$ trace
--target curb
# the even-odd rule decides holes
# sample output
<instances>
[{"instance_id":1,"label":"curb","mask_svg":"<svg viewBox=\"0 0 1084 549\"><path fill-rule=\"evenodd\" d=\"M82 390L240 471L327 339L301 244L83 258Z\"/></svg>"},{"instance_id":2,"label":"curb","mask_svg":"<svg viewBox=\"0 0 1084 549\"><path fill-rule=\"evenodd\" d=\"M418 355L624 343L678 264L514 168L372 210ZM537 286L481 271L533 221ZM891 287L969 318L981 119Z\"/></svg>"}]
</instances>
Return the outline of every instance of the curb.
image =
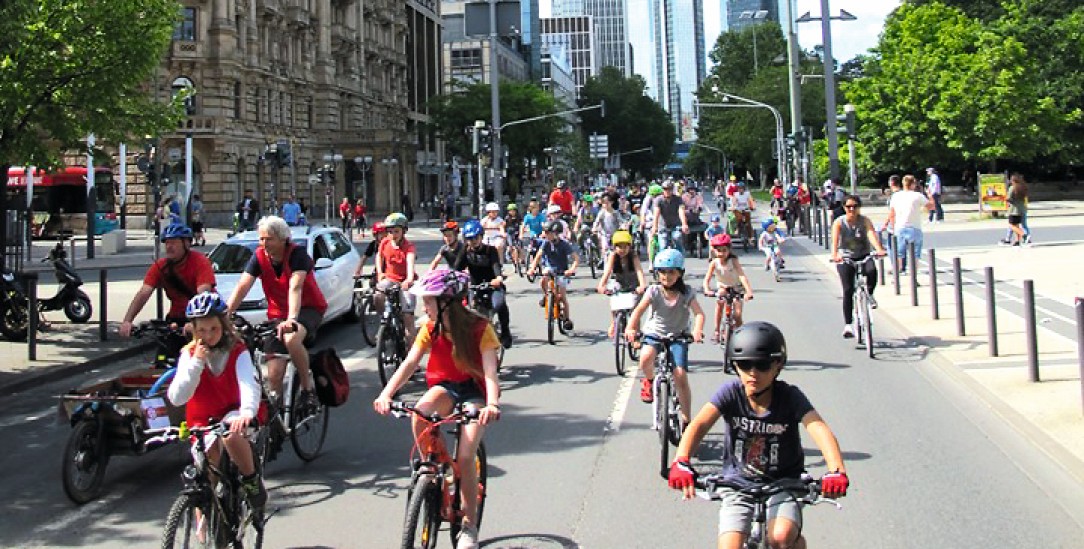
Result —
<instances>
[{"instance_id":1,"label":"curb","mask_svg":"<svg viewBox=\"0 0 1084 549\"><path fill-rule=\"evenodd\" d=\"M4 384L0 384L0 396L8 396L36 385L55 381L75 375L85 373L109 363L127 359L140 354L153 347L154 341L147 341L115 352L102 355L80 363L61 364L45 368L38 371L22 373L17 380Z\"/></svg>"}]
</instances>

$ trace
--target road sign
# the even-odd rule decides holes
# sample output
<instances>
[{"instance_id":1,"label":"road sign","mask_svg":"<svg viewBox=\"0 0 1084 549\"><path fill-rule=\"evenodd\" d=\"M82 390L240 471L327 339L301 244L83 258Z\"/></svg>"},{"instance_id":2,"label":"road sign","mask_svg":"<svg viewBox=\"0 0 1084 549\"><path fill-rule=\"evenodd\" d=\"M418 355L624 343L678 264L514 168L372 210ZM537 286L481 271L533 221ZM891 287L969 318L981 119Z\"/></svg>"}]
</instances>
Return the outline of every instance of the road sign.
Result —
<instances>
[{"instance_id":1,"label":"road sign","mask_svg":"<svg viewBox=\"0 0 1084 549\"><path fill-rule=\"evenodd\" d=\"M592 134L589 138L589 149L591 158L596 159L603 159L609 157L608 140L608 135L602 135Z\"/></svg>"}]
</instances>

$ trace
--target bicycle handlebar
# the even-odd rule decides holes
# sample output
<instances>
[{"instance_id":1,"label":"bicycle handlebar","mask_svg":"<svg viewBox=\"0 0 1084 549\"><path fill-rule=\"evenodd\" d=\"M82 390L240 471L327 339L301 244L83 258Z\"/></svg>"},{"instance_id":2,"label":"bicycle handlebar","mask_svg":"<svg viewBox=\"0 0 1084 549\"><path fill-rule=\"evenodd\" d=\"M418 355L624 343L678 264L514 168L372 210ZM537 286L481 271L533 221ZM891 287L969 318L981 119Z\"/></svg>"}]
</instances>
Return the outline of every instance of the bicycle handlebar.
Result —
<instances>
[{"instance_id":1,"label":"bicycle handlebar","mask_svg":"<svg viewBox=\"0 0 1084 549\"><path fill-rule=\"evenodd\" d=\"M171 334L184 335L183 327L169 320L156 319L147 321L141 323L132 329L131 336L137 338L141 338L146 335L150 335L156 339L161 339Z\"/></svg>"},{"instance_id":2,"label":"bicycle handlebar","mask_svg":"<svg viewBox=\"0 0 1084 549\"><path fill-rule=\"evenodd\" d=\"M841 509L841 504L832 499L821 497L821 483L807 474L798 479L781 479L765 483L753 481L746 479L740 480L726 477L722 474L703 475L696 479L697 497L708 500L719 500L723 497L719 493L720 488L728 488L757 499L766 500L778 493L788 492L796 496L802 494L798 501L812 505L820 503L831 503Z\"/></svg>"},{"instance_id":3,"label":"bicycle handlebar","mask_svg":"<svg viewBox=\"0 0 1084 549\"><path fill-rule=\"evenodd\" d=\"M468 423L477 420L480 416L481 409L472 403L467 402L461 403L456 405L451 414L444 416L436 413L426 414L413 405L402 401L393 401L391 404L391 413L396 417L402 418L412 414L430 423L436 423L434 424L453 422L460 423Z\"/></svg>"},{"instance_id":4,"label":"bicycle handlebar","mask_svg":"<svg viewBox=\"0 0 1084 549\"><path fill-rule=\"evenodd\" d=\"M190 427L186 425L178 426L171 426L162 428L145 430L143 434L156 434L143 442L144 446L175 441L185 439L191 436L197 436L213 432L221 435L229 432L229 425L224 422L219 422L215 424L201 427Z\"/></svg>"}]
</instances>

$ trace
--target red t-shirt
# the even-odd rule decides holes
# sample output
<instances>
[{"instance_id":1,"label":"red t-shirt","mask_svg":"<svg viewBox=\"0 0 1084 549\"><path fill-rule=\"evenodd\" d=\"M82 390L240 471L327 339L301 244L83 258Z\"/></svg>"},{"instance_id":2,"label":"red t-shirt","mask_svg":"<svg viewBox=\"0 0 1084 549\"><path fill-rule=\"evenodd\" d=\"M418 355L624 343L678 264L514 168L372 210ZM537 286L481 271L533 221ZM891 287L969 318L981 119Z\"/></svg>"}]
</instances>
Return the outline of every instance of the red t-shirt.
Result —
<instances>
[{"instance_id":1,"label":"red t-shirt","mask_svg":"<svg viewBox=\"0 0 1084 549\"><path fill-rule=\"evenodd\" d=\"M561 208L562 213L571 214L573 210L574 198L573 194L566 189L555 189L550 195L549 200L549 204L553 205L556 204Z\"/></svg>"},{"instance_id":2,"label":"red t-shirt","mask_svg":"<svg viewBox=\"0 0 1084 549\"><path fill-rule=\"evenodd\" d=\"M216 281L212 265L206 256L196 250L189 250L184 259L177 264L171 266L166 258L161 258L153 264L146 274L143 283L154 288L163 288L171 303L167 317L172 318L184 318L187 303L195 294L189 294L185 292L196 292L199 286L206 285L214 286ZM187 290L182 290L170 281L171 277L166 275L172 269L177 279L187 286Z\"/></svg>"},{"instance_id":3,"label":"red t-shirt","mask_svg":"<svg viewBox=\"0 0 1084 549\"><path fill-rule=\"evenodd\" d=\"M435 323L430 321L419 331L413 346L429 353L429 358L426 369L426 385L431 387L445 381L460 383L473 380L485 395L484 376L478 376L468 373L475 367L480 374L482 370L481 355L483 351L500 349L500 343L491 323L480 319L474 327L473 334L475 345L468 353L468 359L472 364L464 364L454 358L452 341L444 333L434 338L432 334L435 328Z\"/></svg>"},{"instance_id":4,"label":"red t-shirt","mask_svg":"<svg viewBox=\"0 0 1084 549\"><path fill-rule=\"evenodd\" d=\"M781 199L784 193L782 186L773 186L771 192L771 196L775 199Z\"/></svg>"},{"instance_id":5,"label":"red t-shirt","mask_svg":"<svg viewBox=\"0 0 1084 549\"><path fill-rule=\"evenodd\" d=\"M341 203L339 207L340 216L345 217L349 214L351 210L351 206L347 203Z\"/></svg>"},{"instance_id":6,"label":"red t-shirt","mask_svg":"<svg viewBox=\"0 0 1084 549\"><path fill-rule=\"evenodd\" d=\"M407 254L416 252L415 245L405 238L401 242L397 247L391 237L382 239L378 249L378 257L383 258L383 273L385 277L397 283L401 283L406 280L407 274Z\"/></svg>"},{"instance_id":7,"label":"red t-shirt","mask_svg":"<svg viewBox=\"0 0 1084 549\"><path fill-rule=\"evenodd\" d=\"M354 213L356 217L360 217L365 215L366 214L366 210L365 206L361 205L355 205L354 209Z\"/></svg>"}]
</instances>

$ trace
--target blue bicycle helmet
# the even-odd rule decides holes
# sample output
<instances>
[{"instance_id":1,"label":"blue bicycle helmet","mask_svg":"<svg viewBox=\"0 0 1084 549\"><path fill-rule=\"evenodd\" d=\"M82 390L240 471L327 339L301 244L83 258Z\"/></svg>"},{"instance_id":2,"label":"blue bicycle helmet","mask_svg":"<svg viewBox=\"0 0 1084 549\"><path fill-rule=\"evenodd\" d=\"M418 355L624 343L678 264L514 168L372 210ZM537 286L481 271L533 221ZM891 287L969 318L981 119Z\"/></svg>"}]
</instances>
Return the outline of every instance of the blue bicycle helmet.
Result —
<instances>
[{"instance_id":1,"label":"blue bicycle helmet","mask_svg":"<svg viewBox=\"0 0 1084 549\"><path fill-rule=\"evenodd\" d=\"M770 218L765 220L764 220L761 225L762 226L762 230L767 231L770 226L776 224L776 220Z\"/></svg>"},{"instance_id":2,"label":"blue bicycle helmet","mask_svg":"<svg viewBox=\"0 0 1084 549\"><path fill-rule=\"evenodd\" d=\"M193 297L187 304L185 312L186 317L190 319L200 318L223 313L227 310L227 306L225 302L217 292L205 291Z\"/></svg>"},{"instance_id":3,"label":"blue bicycle helmet","mask_svg":"<svg viewBox=\"0 0 1084 549\"><path fill-rule=\"evenodd\" d=\"M721 218L719 214L713 214L710 219L710 222L721 222Z\"/></svg>"},{"instance_id":4,"label":"blue bicycle helmet","mask_svg":"<svg viewBox=\"0 0 1084 549\"><path fill-rule=\"evenodd\" d=\"M471 239L483 234L483 229L481 223L476 219L469 219L464 225L462 231L463 237L466 239Z\"/></svg>"},{"instance_id":5,"label":"blue bicycle helmet","mask_svg":"<svg viewBox=\"0 0 1084 549\"><path fill-rule=\"evenodd\" d=\"M676 249L669 248L659 252L654 258L653 267L656 269L673 269L684 270L684 255Z\"/></svg>"},{"instance_id":6,"label":"blue bicycle helmet","mask_svg":"<svg viewBox=\"0 0 1084 549\"><path fill-rule=\"evenodd\" d=\"M187 226L182 223L173 223L164 228L161 232L160 241L165 242L170 239L180 238L193 239L193 231Z\"/></svg>"}]
</instances>

